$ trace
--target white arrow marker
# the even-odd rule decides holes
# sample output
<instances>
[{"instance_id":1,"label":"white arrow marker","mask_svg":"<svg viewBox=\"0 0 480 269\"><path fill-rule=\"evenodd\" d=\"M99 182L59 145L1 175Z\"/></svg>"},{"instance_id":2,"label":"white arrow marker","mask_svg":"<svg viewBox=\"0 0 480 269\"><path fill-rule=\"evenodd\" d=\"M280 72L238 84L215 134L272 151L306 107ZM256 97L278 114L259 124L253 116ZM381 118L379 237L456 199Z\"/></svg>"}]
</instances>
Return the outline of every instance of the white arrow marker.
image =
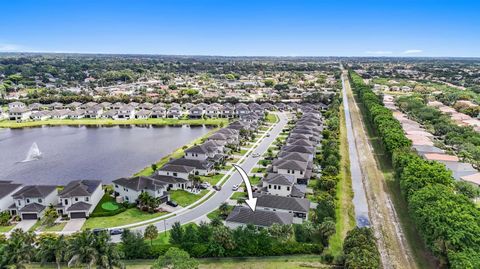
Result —
<instances>
[{"instance_id":1,"label":"white arrow marker","mask_svg":"<svg viewBox=\"0 0 480 269\"><path fill-rule=\"evenodd\" d=\"M257 198L254 198L253 196L252 189L249 178L248 177L245 171L239 166L235 164L232 165L237 169L237 170L245 183L247 191L248 196L248 200L245 201L252 211L254 211L256 210Z\"/></svg>"}]
</instances>

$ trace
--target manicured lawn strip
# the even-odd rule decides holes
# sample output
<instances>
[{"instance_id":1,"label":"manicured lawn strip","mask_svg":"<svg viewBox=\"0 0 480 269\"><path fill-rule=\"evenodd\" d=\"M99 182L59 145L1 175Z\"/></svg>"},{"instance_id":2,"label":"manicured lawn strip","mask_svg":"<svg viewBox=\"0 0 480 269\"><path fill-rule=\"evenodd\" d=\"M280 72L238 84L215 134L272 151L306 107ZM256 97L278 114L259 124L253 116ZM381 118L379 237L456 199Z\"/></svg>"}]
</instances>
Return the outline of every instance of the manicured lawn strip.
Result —
<instances>
[{"instance_id":1,"label":"manicured lawn strip","mask_svg":"<svg viewBox=\"0 0 480 269\"><path fill-rule=\"evenodd\" d=\"M278 116L276 114L268 113L266 117L266 121L269 123L274 123L278 122Z\"/></svg>"},{"instance_id":2,"label":"manicured lawn strip","mask_svg":"<svg viewBox=\"0 0 480 269\"><path fill-rule=\"evenodd\" d=\"M180 206L185 207L195 202L202 197L207 193L208 193L208 190L202 190L199 194L195 194L182 190L174 190L169 192L170 194L171 200L173 200L179 204Z\"/></svg>"},{"instance_id":3,"label":"manicured lawn strip","mask_svg":"<svg viewBox=\"0 0 480 269\"><path fill-rule=\"evenodd\" d=\"M194 144L198 144L211 135L219 129L219 127L218 127L213 130L212 130L203 136L199 138L198 138L186 145L175 150L175 151L159 160L156 164L158 168L162 167L164 165L172 158L179 158L183 156L184 154L184 147L188 148L194 145ZM135 176L148 176L152 175L154 171L153 171L151 166L148 166L139 172L133 175Z\"/></svg>"},{"instance_id":4,"label":"manicured lawn strip","mask_svg":"<svg viewBox=\"0 0 480 269\"><path fill-rule=\"evenodd\" d=\"M228 124L228 120L224 119L138 119L124 120L102 119L80 119L76 120L72 119L55 120L49 119L51 120L39 121L19 122L7 120L0 122L0 128L18 128L42 126L76 125L105 125L109 126L120 125L153 125L157 126L180 125L190 125L197 126L201 125L220 126Z\"/></svg>"},{"instance_id":5,"label":"manicured lawn strip","mask_svg":"<svg viewBox=\"0 0 480 269\"><path fill-rule=\"evenodd\" d=\"M143 212L136 208L130 208L123 212L114 216L102 217L94 217L87 219L82 229L83 230L87 229L100 228L107 228L121 226L133 223L144 221L167 214L167 212L160 212L151 214L147 212Z\"/></svg>"},{"instance_id":6,"label":"manicured lawn strip","mask_svg":"<svg viewBox=\"0 0 480 269\"><path fill-rule=\"evenodd\" d=\"M225 175L220 173L212 176L200 176L200 177L203 182L207 182L211 184L212 186L217 184L220 179Z\"/></svg>"},{"instance_id":7,"label":"manicured lawn strip","mask_svg":"<svg viewBox=\"0 0 480 269\"><path fill-rule=\"evenodd\" d=\"M242 198L246 198L247 196L248 195L244 192L234 192L231 197L230 199L235 200L241 199Z\"/></svg>"},{"instance_id":8,"label":"manicured lawn strip","mask_svg":"<svg viewBox=\"0 0 480 269\"><path fill-rule=\"evenodd\" d=\"M263 127L263 126L259 128L259 131L265 132L266 131L270 128L268 127Z\"/></svg>"},{"instance_id":9,"label":"manicured lawn strip","mask_svg":"<svg viewBox=\"0 0 480 269\"><path fill-rule=\"evenodd\" d=\"M13 225L9 225L11 226L0 226L0 233L6 233L13 229L15 226Z\"/></svg>"},{"instance_id":10,"label":"manicured lawn strip","mask_svg":"<svg viewBox=\"0 0 480 269\"><path fill-rule=\"evenodd\" d=\"M341 159L340 168L339 181L336 186L336 198L337 202L335 203L336 219L336 232L330 238L328 252L335 257L340 257L343 253L343 242L347 232L355 227L355 221L354 206L352 201L353 197L352 182L351 180L350 165L348 143L346 131L345 118L343 111L343 106L340 106L340 150ZM314 180L310 181L314 183Z\"/></svg>"},{"instance_id":11,"label":"manicured lawn strip","mask_svg":"<svg viewBox=\"0 0 480 269\"><path fill-rule=\"evenodd\" d=\"M123 210L123 206L116 203L115 198L110 196L110 195L106 192L100 201L97 205L91 215L109 213L114 214L113 211L118 210L119 212ZM113 210L112 210L116 205L117 209Z\"/></svg>"},{"instance_id":12,"label":"manicured lawn strip","mask_svg":"<svg viewBox=\"0 0 480 269\"><path fill-rule=\"evenodd\" d=\"M50 227L46 227L41 230L44 232L58 232L63 230L66 224L66 222L63 222L56 224Z\"/></svg>"},{"instance_id":13,"label":"manicured lawn strip","mask_svg":"<svg viewBox=\"0 0 480 269\"><path fill-rule=\"evenodd\" d=\"M227 171L228 171L232 168L234 167L230 165L226 165L221 169Z\"/></svg>"},{"instance_id":14,"label":"manicured lawn strip","mask_svg":"<svg viewBox=\"0 0 480 269\"><path fill-rule=\"evenodd\" d=\"M252 169L251 173L262 173L266 172L266 168L262 167L257 167Z\"/></svg>"},{"instance_id":15,"label":"manicured lawn strip","mask_svg":"<svg viewBox=\"0 0 480 269\"><path fill-rule=\"evenodd\" d=\"M208 258L198 259L200 269L218 269L216 268L229 269L243 268L254 269L290 269L313 268L332 268L331 266L322 264L319 261L323 258L319 255L293 255L291 256L252 257L232 258ZM128 260L124 261L125 267L131 269L150 269L155 260ZM46 263L44 266L39 263L31 263L26 265L27 268L38 269L57 269L56 265L53 263ZM153 245L159 245L163 241L169 241L166 239L160 239L157 241L153 239ZM62 268L67 267L66 264L62 264Z\"/></svg>"},{"instance_id":16,"label":"manicured lawn strip","mask_svg":"<svg viewBox=\"0 0 480 269\"><path fill-rule=\"evenodd\" d=\"M241 159L239 158L231 158L233 159L226 161L229 163L235 164L236 163Z\"/></svg>"}]
</instances>

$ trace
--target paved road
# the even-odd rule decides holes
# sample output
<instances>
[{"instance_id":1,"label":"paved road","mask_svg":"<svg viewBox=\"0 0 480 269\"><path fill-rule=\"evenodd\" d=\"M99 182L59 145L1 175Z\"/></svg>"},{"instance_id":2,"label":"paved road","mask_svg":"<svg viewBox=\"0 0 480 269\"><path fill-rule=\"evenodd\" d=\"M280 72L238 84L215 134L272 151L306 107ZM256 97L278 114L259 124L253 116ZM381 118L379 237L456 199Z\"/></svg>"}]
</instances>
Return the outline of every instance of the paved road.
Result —
<instances>
[{"instance_id":1,"label":"paved road","mask_svg":"<svg viewBox=\"0 0 480 269\"><path fill-rule=\"evenodd\" d=\"M168 231L175 222L180 222L182 225L196 220L218 208L221 203L227 201L233 193L232 188L233 184L239 184L242 182L242 178L236 170L223 186L221 191L217 192L206 201L193 209L183 212L178 215L165 220L162 220L154 224L158 227L159 233L165 231L165 227ZM263 139L244 161L240 166L246 171L250 171L260 159L251 156L256 153L263 155L281 132L286 125L288 121L287 117L285 113L278 113L279 120L270 131L270 136ZM146 226L139 226L130 230L143 232ZM120 240L120 236L112 236L112 241L116 242Z\"/></svg>"},{"instance_id":2,"label":"paved road","mask_svg":"<svg viewBox=\"0 0 480 269\"><path fill-rule=\"evenodd\" d=\"M350 167L352 182L352 187L354 194L353 200L356 222L358 227L370 226L369 215L369 210L367 200L363 183L363 175L361 169L359 158L359 153L356 146L355 135L352 125L352 119L351 119L349 102L347 97L345 81L346 73L342 73L342 87L344 111L345 115L346 122L347 136L349 148Z\"/></svg>"}]
</instances>

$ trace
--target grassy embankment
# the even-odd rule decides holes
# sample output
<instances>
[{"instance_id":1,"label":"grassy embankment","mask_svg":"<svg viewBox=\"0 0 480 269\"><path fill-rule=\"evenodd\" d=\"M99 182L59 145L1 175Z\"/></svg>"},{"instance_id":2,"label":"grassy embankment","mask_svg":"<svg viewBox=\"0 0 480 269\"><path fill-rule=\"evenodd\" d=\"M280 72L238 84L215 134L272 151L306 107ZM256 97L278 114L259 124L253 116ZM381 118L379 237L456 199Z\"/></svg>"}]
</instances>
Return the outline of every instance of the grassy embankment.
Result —
<instances>
[{"instance_id":1,"label":"grassy embankment","mask_svg":"<svg viewBox=\"0 0 480 269\"><path fill-rule=\"evenodd\" d=\"M350 166L349 152L346 127L345 119L345 115L343 112L343 104L340 108L340 148L341 162L339 178L336 189L336 233L330 238L328 252L335 257L339 257L343 252L343 242L347 232L355 227L355 223L354 206L352 201L353 197L352 183L351 179Z\"/></svg>"},{"instance_id":2,"label":"grassy embankment","mask_svg":"<svg viewBox=\"0 0 480 269\"><path fill-rule=\"evenodd\" d=\"M53 119L41 121L33 121L19 122L7 120L0 121L0 128L23 128L27 127L50 126L59 126L64 125L79 126L83 125L90 126L95 126L100 125L104 126L127 125L143 125L166 126L184 125L197 126L202 125L217 126L226 125L229 121L226 119L171 119L161 118L159 119L138 119L124 120L102 119L63 119L55 120Z\"/></svg>"},{"instance_id":3,"label":"grassy embankment","mask_svg":"<svg viewBox=\"0 0 480 269\"><path fill-rule=\"evenodd\" d=\"M200 264L199 269L211 269L215 268L232 269L236 268L251 269L290 269L313 268L340 268L322 264L318 261L322 258L318 255L295 255L293 256L259 257L231 258L208 258L198 259ZM126 268L139 269L150 269L155 260L135 260L133 261L124 261ZM27 268L38 269L42 268L47 269L51 269L56 268L56 265L52 263L48 263L43 266L37 263L32 264L27 264Z\"/></svg>"}]
</instances>

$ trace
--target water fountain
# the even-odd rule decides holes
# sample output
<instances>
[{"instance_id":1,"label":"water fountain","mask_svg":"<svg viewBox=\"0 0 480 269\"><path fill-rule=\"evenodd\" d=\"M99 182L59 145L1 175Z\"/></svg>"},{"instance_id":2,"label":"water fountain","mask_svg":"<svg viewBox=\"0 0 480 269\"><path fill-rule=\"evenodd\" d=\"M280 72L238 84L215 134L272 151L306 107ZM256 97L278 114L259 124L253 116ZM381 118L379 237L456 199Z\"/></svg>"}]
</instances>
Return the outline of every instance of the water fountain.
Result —
<instances>
[{"instance_id":1,"label":"water fountain","mask_svg":"<svg viewBox=\"0 0 480 269\"><path fill-rule=\"evenodd\" d=\"M30 148L25 159L21 162L27 162L37 160L41 158L42 154L39 149L35 141Z\"/></svg>"}]
</instances>

